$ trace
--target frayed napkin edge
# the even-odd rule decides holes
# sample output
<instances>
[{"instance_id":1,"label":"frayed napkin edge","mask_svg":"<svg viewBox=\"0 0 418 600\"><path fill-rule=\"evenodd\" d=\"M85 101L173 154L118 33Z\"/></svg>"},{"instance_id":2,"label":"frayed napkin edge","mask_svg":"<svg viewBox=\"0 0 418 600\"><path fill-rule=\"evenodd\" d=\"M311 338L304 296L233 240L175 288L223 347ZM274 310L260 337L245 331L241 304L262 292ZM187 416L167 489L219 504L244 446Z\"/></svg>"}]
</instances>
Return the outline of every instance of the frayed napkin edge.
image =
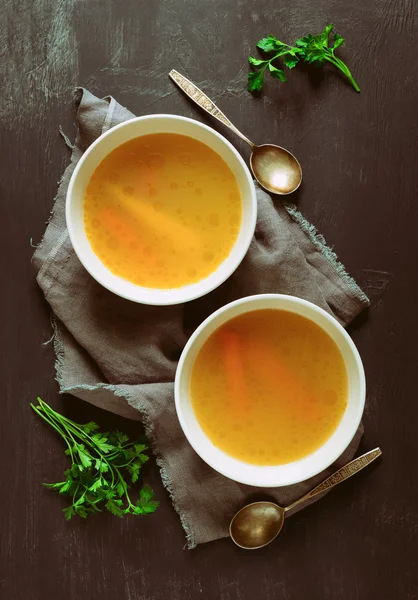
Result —
<instances>
[{"instance_id":1,"label":"frayed napkin edge","mask_svg":"<svg viewBox=\"0 0 418 600\"><path fill-rule=\"evenodd\" d=\"M333 251L327 243L324 236L318 232L316 226L309 222L297 208L293 205L284 205L287 212L294 221L296 221L301 228L308 237L315 247L326 259L336 271L343 281L347 286L354 297L358 299L365 307L370 306L370 300L353 278L349 275L344 266L340 261L337 254Z\"/></svg>"}]
</instances>

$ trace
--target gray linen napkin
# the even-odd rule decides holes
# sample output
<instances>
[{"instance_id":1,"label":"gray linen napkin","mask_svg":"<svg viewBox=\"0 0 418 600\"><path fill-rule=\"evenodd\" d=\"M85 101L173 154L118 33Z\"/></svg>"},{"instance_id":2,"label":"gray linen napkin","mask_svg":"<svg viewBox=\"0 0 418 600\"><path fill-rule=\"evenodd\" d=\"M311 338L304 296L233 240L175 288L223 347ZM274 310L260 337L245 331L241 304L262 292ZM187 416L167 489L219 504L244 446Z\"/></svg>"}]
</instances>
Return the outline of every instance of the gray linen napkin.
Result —
<instances>
[{"instance_id":1,"label":"gray linen napkin","mask_svg":"<svg viewBox=\"0 0 418 600\"><path fill-rule=\"evenodd\" d=\"M178 358L189 336L200 322L217 308L237 298L258 293L287 293L310 300L329 312L345 326L368 304L368 300L312 226L293 208L287 208L258 188L258 221L255 237L245 259L234 275L210 295L185 305L164 307L143 306L120 298L100 286L83 268L72 249L65 224L65 195L73 169L87 147L99 136L113 126L135 116L110 97L101 100L82 88L77 91L78 113L78 130L71 161L61 180L52 216L43 239L33 257L39 284L54 314L57 379L62 393L68 393L115 413L144 422L161 470L162 478L185 529L189 546L227 536L229 520L235 512L256 494L274 498L283 505L291 502L306 492L334 469L352 458L358 446L362 433L361 426L348 448L334 466L312 480L296 485L264 491L230 481L209 468L193 451L181 431L174 408L173 383Z\"/></svg>"}]
</instances>

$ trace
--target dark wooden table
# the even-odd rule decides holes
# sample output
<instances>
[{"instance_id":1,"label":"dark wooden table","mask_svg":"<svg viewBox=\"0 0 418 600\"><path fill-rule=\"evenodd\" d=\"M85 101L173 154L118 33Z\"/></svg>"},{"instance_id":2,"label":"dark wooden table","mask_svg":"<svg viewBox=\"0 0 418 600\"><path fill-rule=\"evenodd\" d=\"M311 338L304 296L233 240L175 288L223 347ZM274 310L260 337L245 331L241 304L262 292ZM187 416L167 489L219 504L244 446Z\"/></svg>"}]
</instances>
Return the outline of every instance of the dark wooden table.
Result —
<instances>
[{"instance_id":1,"label":"dark wooden table","mask_svg":"<svg viewBox=\"0 0 418 600\"><path fill-rule=\"evenodd\" d=\"M5 0L0 34L1 126L1 241L2 391L0 479L1 483L0 586L2 600L75 599L178 600L201 598L229 600L312 600L407 599L418 598L417 523L418 482L416 469L418 409L416 379L418 355L417 280L417 48L418 5L412 0L285 0L213 0L209 2L186 0ZM204 119L166 77L170 68L177 68L206 90L251 139L281 143L296 153L304 168L304 185L295 198L306 217L316 225L373 299L372 307L351 332L364 360L369 385L361 451L380 445L385 453L379 464L345 483L315 505L291 518L277 543L253 554L240 551L227 539L186 551L182 528L153 463L146 474L161 501L161 508L151 518L119 520L109 514L65 523L60 498L40 486L42 481L58 479L66 464L61 442L28 408L38 394L76 419L95 419L105 426L116 425L132 433L138 428L70 397L58 397L52 343L43 345L51 336L48 308L35 282L29 258L43 233L59 179L70 155L58 131L60 125L71 138L74 134L73 87L82 84L98 95L111 94L137 114L167 112ZM245 89L248 56L261 36L273 32L289 42L310 31L317 33L331 20L348 42L342 52L363 90L359 96L333 70L294 69L285 85L269 80L263 97L255 100Z\"/></svg>"}]
</instances>

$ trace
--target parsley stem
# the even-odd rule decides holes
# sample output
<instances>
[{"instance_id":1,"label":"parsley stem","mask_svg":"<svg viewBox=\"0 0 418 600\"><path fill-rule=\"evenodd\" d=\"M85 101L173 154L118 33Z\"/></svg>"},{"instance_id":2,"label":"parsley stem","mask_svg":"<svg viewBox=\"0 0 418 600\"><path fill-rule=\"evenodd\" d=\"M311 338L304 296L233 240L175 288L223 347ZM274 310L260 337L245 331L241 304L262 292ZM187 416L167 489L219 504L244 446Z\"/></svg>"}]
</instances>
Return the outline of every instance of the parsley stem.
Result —
<instances>
[{"instance_id":1,"label":"parsley stem","mask_svg":"<svg viewBox=\"0 0 418 600\"><path fill-rule=\"evenodd\" d=\"M80 483L78 483L73 495L72 501L72 505L74 506L76 505L75 501L76 495L80 486Z\"/></svg>"},{"instance_id":2,"label":"parsley stem","mask_svg":"<svg viewBox=\"0 0 418 600\"><path fill-rule=\"evenodd\" d=\"M43 403L54 417L62 423L62 425L74 443L77 444L72 434L72 433L79 438L81 442L85 441L86 437L89 440L94 450L99 456L102 460L104 457L100 451L99 447L91 436L84 431L80 426L71 420L57 413L47 405ZM91 454L85 449L84 451L92 458L93 458Z\"/></svg>"},{"instance_id":3,"label":"parsley stem","mask_svg":"<svg viewBox=\"0 0 418 600\"><path fill-rule=\"evenodd\" d=\"M102 499L101 497L100 497L93 501L89 499L86 497L85 499L87 504L92 507L92 509L96 512L102 512L102 510L96 506L97 503L103 500Z\"/></svg>"},{"instance_id":4,"label":"parsley stem","mask_svg":"<svg viewBox=\"0 0 418 600\"><path fill-rule=\"evenodd\" d=\"M72 461L74 458L71 446L68 441L65 433L60 426L56 424L56 421L50 418L40 409L31 403L30 405L36 413L56 431L65 441L68 447Z\"/></svg>"},{"instance_id":5,"label":"parsley stem","mask_svg":"<svg viewBox=\"0 0 418 600\"><path fill-rule=\"evenodd\" d=\"M106 454L106 457L108 460L111 459L116 456L120 455L120 451L118 450L114 450L116 451L111 452L108 454ZM120 449L124 450L123 449L131 445L130 443L127 443L121 446L120 445ZM144 449L146 449L145 447Z\"/></svg>"},{"instance_id":6,"label":"parsley stem","mask_svg":"<svg viewBox=\"0 0 418 600\"><path fill-rule=\"evenodd\" d=\"M62 423L64 427L66 423L81 440L84 437L86 437L94 443L94 440L76 423L63 415L57 413L50 407L39 398L37 399L45 406L44 410L50 414L54 417L61 423Z\"/></svg>"},{"instance_id":7,"label":"parsley stem","mask_svg":"<svg viewBox=\"0 0 418 600\"><path fill-rule=\"evenodd\" d=\"M110 475L111 473L111 488L113 488L115 481L114 467L113 467L111 463L106 460L105 459L106 464L108 464Z\"/></svg>"},{"instance_id":8,"label":"parsley stem","mask_svg":"<svg viewBox=\"0 0 418 600\"><path fill-rule=\"evenodd\" d=\"M118 468L116 466L114 467L118 475L119 480L124 489L124 493L128 502L128 508L134 508L134 506L131 501L128 491L128 486L124 480Z\"/></svg>"},{"instance_id":9,"label":"parsley stem","mask_svg":"<svg viewBox=\"0 0 418 600\"><path fill-rule=\"evenodd\" d=\"M125 467L131 464L135 459L135 457L133 457L129 462L121 464L118 464L117 467L120 468Z\"/></svg>"},{"instance_id":10,"label":"parsley stem","mask_svg":"<svg viewBox=\"0 0 418 600\"><path fill-rule=\"evenodd\" d=\"M324 57L326 60L338 68L348 79L356 92L360 92L360 88L355 80L346 64L340 59L334 56L333 52L329 54L327 53Z\"/></svg>"}]
</instances>

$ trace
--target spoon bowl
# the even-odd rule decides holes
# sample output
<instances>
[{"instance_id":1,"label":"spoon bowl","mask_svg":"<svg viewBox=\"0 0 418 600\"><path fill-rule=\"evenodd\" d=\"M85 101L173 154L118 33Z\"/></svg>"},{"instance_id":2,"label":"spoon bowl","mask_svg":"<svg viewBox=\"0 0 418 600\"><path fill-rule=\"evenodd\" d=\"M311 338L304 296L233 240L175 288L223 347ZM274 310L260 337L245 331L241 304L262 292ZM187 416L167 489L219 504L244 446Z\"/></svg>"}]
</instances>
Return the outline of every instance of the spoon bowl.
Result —
<instances>
[{"instance_id":1,"label":"spoon bowl","mask_svg":"<svg viewBox=\"0 0 418 600\"><path fill-rule=\"evenodd\" d=\"M279 534L284 524L285 510L277 504L265 501L260 501L244 506L233 518L230 524L229 532L231 537L235 544L244 549L258 549L263 547L272 542Z\"/></svg>"},{"instance_id":2,"label":"spoon bowl","mask_svg":"<svg viewBox=\"0 0 418 600\"><path fill-rule=\"evenodd\" d=\"M250 161L250 165L253 173L258 182L268 191L276 194L287 195L297 190L302 181L302 169L297 159L287 150L279 146L270 144L266 144L258 146L254 146Z\"/></svg>"}]
</instances>

